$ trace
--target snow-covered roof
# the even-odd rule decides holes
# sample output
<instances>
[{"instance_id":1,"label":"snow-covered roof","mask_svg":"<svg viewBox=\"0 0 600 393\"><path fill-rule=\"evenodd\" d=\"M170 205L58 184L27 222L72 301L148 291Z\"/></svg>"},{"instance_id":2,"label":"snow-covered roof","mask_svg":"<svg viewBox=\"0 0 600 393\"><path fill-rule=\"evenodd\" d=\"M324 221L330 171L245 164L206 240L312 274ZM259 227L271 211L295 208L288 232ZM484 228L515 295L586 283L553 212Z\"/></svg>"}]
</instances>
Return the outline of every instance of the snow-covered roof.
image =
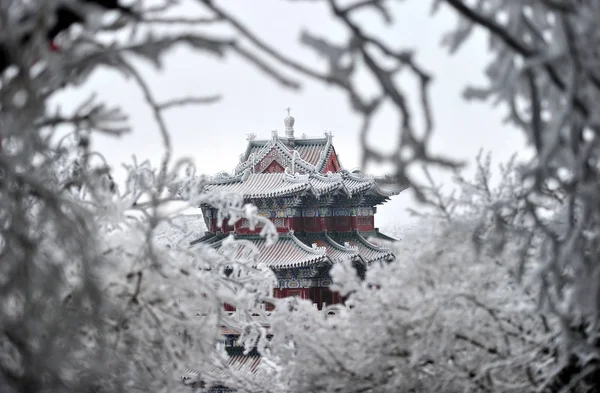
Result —
<instances>
[{"instance_id":1,"label":"snow-covered roof","mask_svg":"<svg viewBox=\"0 0 600 393\"><path fill-rule=\"evenodd\" d=\"M251 241L257 248L259 252L256 257L256 264L262 263L273 269L281 269L303 267L325 262L334 263L344 258L357 259L369 264L377 260L393 258L393 253L389 248L378 246L368 241L366 237L379 237L378 231L363 234L359 230L355 232L330 234L323 232L297 237L293 232L286 234L280 234L279 240L274 244L269 246L263 238L255 235L234 235L235 238ZM219 250L226 235L204 236L191 244L203 244L208 245ZM243 245L238 245L239 249L235 257L241 257L245 251Z\"/></svg>"},{"instance_id":2,"label":"snow-covered roof","mask_svg":"<svg viewBox=\"0 0 600 393\"><path fill-rule=\"evenodd\" d=\"M357 247L359 251L359 254L365 263L369 264L377 260L386 259L393 257L392 251L386 247L376 245L368 240L367 237L378 237L378 232L364 236L360 231L355 231L352 233L338 233L336 237L337 240L343 243L347 243L351 246Z\"/></svg>"},{"instance_id":3,"label":"snow-covered roof","mask_svg":"<svg viewBox=\"0 0 600 393\"><path fill-rule=\"evenodd\" d=\"M215 176L208 178L204 186L204 191L221 191L240 194L249 199L263 199L304 194L308 192L317 197L341 191L351 198L356 195L361 195L367 192L384 200L403 191L406 187L396 185L384 179L365 174L360 171L347 171L342 168L332 142L333 134L325 131L322 137L294 137L294 128L295 120L289 113L284 120L286 136L279 136L277 131L273 131L270 139L257 140L254 134L249 134L247 148L231 175L225 172L221 172Z\"/></svg>"},{"instance_id":4,"label":"snow-covered roof","mask_svg":"<svg viewBox=\"0 0 600 393\"><path fill-rule=\"evenodd\" d=\"M299 139L284 137L280 137L274 132L271 139L267 140L250 140L247 148L240 163L236 167L234 173L238 174L242 173L245 169L252 167L261 160L274 149L275 149L290 161L294 156L294 152L296 152L295 165L298 172L304 173L316 171L321 172L325 166L330 156L334 150L332 143L332 134L326 133L324 137L314 138Z\"/></svg>"},{"instance_id":5,"label":"snow-covered roof","mask_svg":"<svg viewBox=\"0 0 600 393\"><path fill-rule=\"evenodd\" d=\"M306 245L291 233L280 235L278 241L274 244L269 246L264 238L256 236L244 236L236 235L235 238L243 238L251 241L258 249L256 264L264 264L269 267L275 269L282 269L308 266L317 263L326 261L328 259L325 248L319 247L314 248ZM223 235L216 235L211 238L205 238L192 242L192 245L199 244L206 244L217 249L220 249L225 238ZM243 244L237 244L233 247L239 247L234 257L238 258L242 257L247 250ZM214 242L215 238L220 239Z\"/></svg>"},{"instance_id":6,"label":"snow-covered roof","mask_svg":"<svg viewBox=\"0 0 600 393\"><path fill-rule=\"evenodd\" d=\"M203 235L206 230L206 226L203 219L202 215L198 214L191 215L180 215L167 220L161 221L154 231L154 239L160 243L167 245L174 246L181 243L189 243L189 241Z\"/></svg>"},{"instance_id":7,"label":"snow-covered roof","mask_svg":"<svg viewBox=\"0 0 600 393\"><path fill-rule=\"evenodd\" d=\"M349 197L366 193L385 198L399 193L406 187L400 187L394 184L387 184L372 176L352 173L344 170L337 173L329 173L325 175L316 172L305 174L271 173L251 173L247 172L234 176L221 175L208 180L205 185L205 191L218 191L242 194L244 198L257 199L301 195L309 192L316 197L338 192L344 193Z\"/></svg>"},{"instance_id":8,"label":"snow-covered roof","mask_svg":"<svg viewBox=\"0 0 600 393\"><path fill-rule=\"evenodd\" d=\"M229 369L238 374L245 375L252 375L258 372L261 361L261 357L256 354L249 355L235 354L228 357L227 365ZM229 377L228 373L224 370L220 370L215 367L207 369L203 372L192 368L187 368L185 377L191 377L196 378L204 376L209 376L213 378L225 378Z\"/></svg>"}]
</instances>

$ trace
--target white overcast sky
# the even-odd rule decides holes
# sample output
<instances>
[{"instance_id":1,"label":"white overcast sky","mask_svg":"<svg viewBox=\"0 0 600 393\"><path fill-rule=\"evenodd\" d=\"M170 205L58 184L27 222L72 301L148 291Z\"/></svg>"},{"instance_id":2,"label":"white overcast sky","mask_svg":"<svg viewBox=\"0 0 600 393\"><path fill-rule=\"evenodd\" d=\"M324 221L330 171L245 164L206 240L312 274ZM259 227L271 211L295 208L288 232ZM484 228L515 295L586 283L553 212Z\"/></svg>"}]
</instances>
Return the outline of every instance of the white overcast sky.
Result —
<instances>
[{"instance_id":1,"label":"white overcast sky","mask_svg":"<svg viewBox=\"0 0 600 393\"><path fill-rule=\"evenodd\" d=\"M325 129L333 132L335 146L343 166L350 169L359 166L358 131L361 119L352 113L345 95L339 90L300 78L304 88L299 92L285 89L251 65L231 54L222 59L216 59L210 55L194 53L184 47L171 52L162 71L156 72L144 67L152 92L164 100L185 96L222 94L223 100L210 106L191 106L174 110L167 117L175 157L192 157L201 173L212 174L222 170L232 171L246 147L246 134L255 132L260 139L269 138L272 129L277 129L283 135L284 108L290 106L296 121L296 135L322 136ZM365 15L361 22L364 29L385 39L389 44L397 48L415 48L417 61L435 76L431 92L436 125L433 141L433 151L472 161L480 148L492 151L495 162L505 161L513 153L524 149L524 139L519 132L502 124L504 108L492 108L490 104L466 102L460 95L467 84L485 81L484 70L487 60L487 43L482 35L476 35L457 55L451 56L440 45L443 34L456 24L455 16L446 8L431 17L429 0L408 0L396 6L396 22L393 27L386 27L376 15ZM299 35L303 29L325 36L332 42L345 43L345 28L331 19L329 10L318 2L296 2L281 0L223 0L219 3L243 21L256 34L287 55L308 65L325 68L325 63L310 50L299 43ZM117 179L122 179L124 172L119 163L129 161L134 153L139 160L150 159L157 164L163 151L158 129L138 87L131 81L112 71L99 70L95 73L85 87L62 95L61 102L64 109L72 108L93 90L111 105L121 105L130 116L133 132L119 139L96 137L93 141L95 149L102 151L115 170ZM407 222L406 206L416 206L412 193L406 192L379 208L376 226ZM397 118L390 108L380 116L374 124L372 143L382 148L396 141ZM296 76L275 62L269 62L287 75ZM384 169L372 167L367 170L381 175ZM194 5L185 10L191 16L197 11ZM417 92L408 81L405 90ZM363 88L368 91L371 80L365 80ZM438 174L438 180L448 179Z\"/></svg>"}]
</instances>

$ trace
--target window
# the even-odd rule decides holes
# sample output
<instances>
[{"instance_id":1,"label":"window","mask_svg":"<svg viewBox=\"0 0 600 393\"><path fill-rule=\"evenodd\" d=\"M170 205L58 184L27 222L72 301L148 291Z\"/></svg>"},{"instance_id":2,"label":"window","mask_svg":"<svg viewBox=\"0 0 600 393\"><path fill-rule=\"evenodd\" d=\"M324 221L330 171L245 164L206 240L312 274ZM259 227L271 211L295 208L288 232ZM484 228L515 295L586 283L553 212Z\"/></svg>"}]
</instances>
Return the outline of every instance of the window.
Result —
<instances>
[{"instance_id":1,"label":"window","mask_svg":"<svg viewBox=\"0 0 600 393\"><path fill-rule=\"evenodd\" d=\"M304 217L304 226L308 228L313 228L318 227L318 223L316 218L312 217Z\"/></svg>"},{"instance_id":2,"label":"window","mask_svg":"<svg viewBox=\"0 0 600 393\"><path fill-rule=\"evenodd\" d=\"M283 218L275 218L273 219L272 220L273 224L278 228L281 228L285 226Z\"/></svg>"},{"instance_id":3,"label":"window","mask_svg":"<svg viewBox=\"0 0 600 393\"><path fill-rule=\"evenodd\" d=\"M349 217L336 217L336 224L339 225L349 225L350 221L349 222Z\"/></svg>"},{"instance_id":4,"label":"window","mask_svg":"<svg viewBox=\"0 0 600 393\"><path fill-rule=\"evenodd\" d=\"M240 229L241 228L249 228L249 221L246 219L241 219ZM256 226L256 228L260 228L264 226L264 223L262 222L258 222Z\"/></svg>"},{"instance_id":5,"label":"window","mask_svg":"<svg viewBox=\"0 0 600 393\"><path fill-rule=\"evenodd\" d=\"M357 217L357 225L366 226L371 225L371 217L369 216L365 217Z\"/></svg>"},{"instance_id":6,"label":"window","mask_svg":"<svg viewBox=\"0 0 600 393\"><path fill-rule=\"evenodd\" d=\"M296 297L303 298L303 291L301 290L288 290L288 294L287 292L288 297Z\"/></svg>"}]
</instances>

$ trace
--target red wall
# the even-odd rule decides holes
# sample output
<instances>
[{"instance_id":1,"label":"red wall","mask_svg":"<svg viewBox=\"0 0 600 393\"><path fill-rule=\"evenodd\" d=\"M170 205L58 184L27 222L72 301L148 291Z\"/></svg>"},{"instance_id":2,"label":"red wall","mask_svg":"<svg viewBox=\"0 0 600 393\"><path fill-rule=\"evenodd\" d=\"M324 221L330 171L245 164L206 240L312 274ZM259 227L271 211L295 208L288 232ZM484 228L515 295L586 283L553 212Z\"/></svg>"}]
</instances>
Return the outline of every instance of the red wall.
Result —
<instances>
[{"instance_id":1,"label":"red wall","mask_svg":"<svg viewBox=\"0 0 600 393\"><path fill-rule=\"evenodd\" d=\"M319 232L323 230L321 222L320 217L298 217L297 220L302 220L304 229L307 232Z\"/></svg>"},{"instance_id":2,"label":"red wall","mask_svg":"<svg viewBox=\"0 0 600 393\"><path fill-rule=\"evenodd\" d=\"M214 219L210 219L210 223L209 221L210 227L207 229L212 232L221 231L225 233L226 233L234 231L234 227L229 225L228 224L227 219L223 220L223 224L221 228L220 229L217 225L217 221L218 221L215 217Z\"/></svg>"},{"instance_id":3,"label":"red wall","mask_svg":"<svg viewBox=\"0 0 600 393\"><path fill-rule=\"evenodd\" d=\"M284 168L276 161L273 161L267 166L263 172L264 173L280 173L284 172Z\"/></svg>"},{"instance_id":4,"label":"red wall","mask_svg":"<svg viewBox=\"0 0 600 393\"><path fill-rule=\"evenodd\" d=\"M303 299L310 299L310 290L313 288L296 288L292 289L286 288L274 288L274 297L279 298L283 298L293 296L297 296Z\"/></svg>"},{"instance_id":5,"label":"red wall","mask_svg":"<svg viewBox=\"0 0 600 393\"><path fill-rule=\"evenodd\" d=\"M335 220L334 225L335 230L342 232L350 232L353 230L352 225L352 218L354 217L347 216L345 217L335 217L334 220Z\"/></svg>"},{"instance_id":6,"label":"red wall","mask_svg":"<svg viewBox=\"0 0 600 393\"><path fill-rule=\"evenodd\" d=\"M328 287L315 287L311 288L297 288L293 289L285 288L274 288L274 297L279 298L285 298L296 294L305 299L309 299L314 303L318 304L318 308L321 309L324 301L327 305L336 304L341 304L344 302L344 298L339 293L331 291Z\"/></svg>"},{"instance_id":7,"label":"red wall","mask_svg":"<svg viewBox=\"0 0 600 393\"><path fill-rule=\"evenodd\" d=\"M362 231L366 231L373 230L374 228L374 216L369 216L367 217L351 217L352 224L351 222L352 227Z\"/></svg>"},{"instance_id":8,"label":"red wall","mask_svg":"<svg viewBox=\"0 0 600 393\"><path fill-rule=\"evenodd\" d=\"M256 227L253 231L248 226L244 227L242 226L243 224L242 220L239 220L235 225L235 229L236 233L243 234L259 234L263 227ZM293 229L293 218L283 218L283 226L279 226L276 228L278 233L284 233L288 232L290 228Z\"/></svg>"},{"instance_id":9,"label":"red wall","mask_svg":"<svg viewBox=\"0 0 600 393\"><path fill-rule=\"evenodd\" d=\"M323 173L331 172L334 173L338 172L340 168L339 162L337 158L337 153L336 155L335 150L333 150L328 160L328 161L323 170Z\"/></svg>"},{"instance_id":10,"label":"red wall","mask_svg":"<svg viewBox=\"0 0 600 393\"><path fill-rule=\"evenodd\" d=\"M320 232L324 230L335 230L341 232L350 232L356 229L363 231L369 231L374 229L374 216L360 217L346 216L348 217L293 217L283 218L283 226L276 227L279 233L285 233L292 229L295 231L305 231L311 233ZM234 228L228 225L225 219L223 223L223 228L217 228L216 223L218 219L211 219L209 231L214 232L218 230L225 232L225 233L232 232ZM258 226L253 232L247 227L242 227L242 222L238 221L235 225L235 231L241 234L259 234L262 228Z\"/></svg>"},{"instance_id":11,"label":"red wall","mask_svg":"<svg viewBox=\"0 0 600 393\"><path fill-rule=\"evenodd\" d=\"M318 309L322 309L322 303L326 302L326 305L339 304L343 304L346 300L339 293L331 291L328 287L316 287L312 288L274 288L274 298L285 298L293 296L297 296L303 299L310 300L318 305ZM236 311L235 307L226 303L224 305L224 310L229 312ZM274 306L267 303L265 308L269 311L273 310Z\"/></svg>"},{"instance_id":12,"label":"red wall","mask_svg":"<svg viewBox=\"0 0 600 393\"><path fill-rule=\"evenodd\" d=\"M301 231L305 230L305 228L304 221L302 217L293 217L289 219L290 225L290 229L292 229L295 231Z\"/></svg>"}]
</instances>

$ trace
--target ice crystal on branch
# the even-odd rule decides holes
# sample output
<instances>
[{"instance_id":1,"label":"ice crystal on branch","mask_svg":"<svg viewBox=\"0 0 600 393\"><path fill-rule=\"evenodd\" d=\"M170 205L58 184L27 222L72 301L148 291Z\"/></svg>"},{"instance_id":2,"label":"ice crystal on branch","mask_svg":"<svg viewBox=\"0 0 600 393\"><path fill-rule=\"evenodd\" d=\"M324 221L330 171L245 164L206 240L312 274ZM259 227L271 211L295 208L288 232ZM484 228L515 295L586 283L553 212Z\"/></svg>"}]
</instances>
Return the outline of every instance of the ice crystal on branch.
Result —
<instances>
[{"instance_id":1,"label":"ice crystal on branch","mask_svg":"<svg viewBox=\"0 0 600 393\"><path fill-rule=\"evenodd\" d=\"M0 131L2 142L0 165L0 385L10 391L172 391L188 389L177 381L187 367L228 373L231 386L243 391L329 392L440 391L556 391L597 386L598 364L598 186L598 115L594 109L600 88L597 60L599 5L591 1L434 1L435 7L449 7L460 16L457 27L446 36L443 44L456 53L477 28L488 32L492 58L487 69L489 85L465 90L468 98L492 99L507 109L507 119L526 133L535 151L535 158L518 169L509 162L497 187L490 184L490 161L481 157L474 181L457 177L458 193L445 195L432 177L428 187L418 183L410 170L415 164L455 169L460 164L450 157L437 157L428 149L435 124L428 91L433 77L410 48L394 48L372 32L360 17L371 9L386 23L394 23L391 8L403 5L383 0L325 2L333 17L349 34L342 43L307 30L298 35L301 43L327 60L323 71L278 51L229 12L224 1L187 1L198 14L174 17L180 2L136 3L132 8L104 0L0 1ZM185 161L173 161L170 134L163 114L178 105L215 103L219 95L162 99L156 96L132 59L142 60L160 70L171 50L178 44L211 56L239 56L284 88L298 89L305 78L338 88L362 119L363 163L391 164L397 182L411 187L436 212L395 246L397 263L370 266L365 280L358 280L350 264L339 263L332 268L336 288L348 296L347 307L332 307L321 313L302 299L271 299L275 275L259 263L256 247L229 237L220 252L206 247L188 248L188 231L161 233L173 217L162 210L166 203L183 200L192 208L204 203L218 210L218 222L246 219L252 228L260 224L269 244L277 240L276 229L239 195L206 193L203 178ZM139 88L159 127L164 153L157 168L145 161L128 163L126 185L115 185L110 168L92 142L98 133L116 136L131 131L125 114L93 96L70 114L48 105L64 88L82 85L98 67L123 74ZM229 369L218 343L221 337L223 302L239 306L237 325L247 352L256 347L262 357L261 372L249 377ZM397 114L396 142L390 154L367 144L371 123L385 103L391 103ZM269 333L248 314L266 301L274 304ZM407 73L417 81L418 106L411 103L397 76ZM357 74L364 73L375 81L373 95L359 91ZM209 35L214 23L229 27L228 35L219 28ZM204 372L205 382L219 382L212 373ZM119 14L116 19L104 18L109 9Z\"/></svg>"}]
</instances>

